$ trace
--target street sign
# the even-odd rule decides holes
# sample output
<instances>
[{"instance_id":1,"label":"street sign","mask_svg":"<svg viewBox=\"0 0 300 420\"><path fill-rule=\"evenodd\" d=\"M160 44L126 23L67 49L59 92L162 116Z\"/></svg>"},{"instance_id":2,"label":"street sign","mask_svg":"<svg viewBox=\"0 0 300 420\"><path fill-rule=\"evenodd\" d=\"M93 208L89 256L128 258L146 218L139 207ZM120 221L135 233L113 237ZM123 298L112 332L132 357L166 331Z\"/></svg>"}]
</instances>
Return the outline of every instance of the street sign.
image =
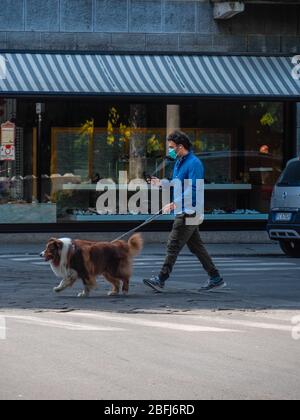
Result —
<instances>
[{"instance_id":1,"label":"street sign","mask_svg":"<svg viewBox=\"0 0 300 420\"><path fill-rule=\"evenodd\" d=\"M15 144L16 132L16 128L15 124L10 122L11 121L7 121L6 123L1 124L1 141L0 160L5 161L14 161L15 159Z\"/></svg>"},{"instance_id":2,"label":"street sign","mask_svg":"<svg viewBox=\"0 0 300 420\"><path fill-rule=\"evenodd\" d=\"M15 159L15 146L7 145L3 145L5 146L1 146L0 153L0 160L3 161L14 161Z\"/></svg>"},{"instance_id":3,"label":"street sign","mask_svg":"<svg viewBox=\"0 0 300 420\"><path fill-rule=\"evenodd\" d=\"M16 127L14 123L11 123L10 121L6 121L8 122L1 124L1 145L3 146L7 145L14 146L15 144L16 131Z\"/></svg>"}]
</instances>

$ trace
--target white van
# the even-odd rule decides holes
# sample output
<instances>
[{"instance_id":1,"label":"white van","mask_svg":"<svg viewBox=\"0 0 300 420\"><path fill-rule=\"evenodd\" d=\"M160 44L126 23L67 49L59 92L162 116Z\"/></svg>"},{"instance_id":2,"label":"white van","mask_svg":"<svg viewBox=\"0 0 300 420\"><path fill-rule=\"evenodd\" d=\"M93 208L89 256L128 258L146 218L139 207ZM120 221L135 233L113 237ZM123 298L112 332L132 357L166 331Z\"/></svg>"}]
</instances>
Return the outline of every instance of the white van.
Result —
<instances>
[{"instance_id":1,"label":"white van","mask_svg":"<svg viewBox=\"0 0 300 420\"><path fill-rule=\"evenodd\" d=\"M267 228L271 239L279 241L282 249L287 255L295 258L300 257L300 159L296 158L288 162L287 166L278 181L273 191L271 203L271 209Z\"/></svg>"}]
</instances>

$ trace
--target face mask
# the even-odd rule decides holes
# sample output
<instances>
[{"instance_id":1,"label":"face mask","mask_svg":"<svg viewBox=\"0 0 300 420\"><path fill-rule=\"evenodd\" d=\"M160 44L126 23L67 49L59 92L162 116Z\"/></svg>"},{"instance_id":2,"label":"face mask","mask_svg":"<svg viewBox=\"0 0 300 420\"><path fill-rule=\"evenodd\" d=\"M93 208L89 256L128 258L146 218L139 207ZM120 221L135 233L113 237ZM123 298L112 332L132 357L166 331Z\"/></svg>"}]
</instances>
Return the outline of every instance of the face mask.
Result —
<instances>
[{"instance_id":1,"label":"face mask","mask_svg":"<svg viewBox=\"0 0 300 420\"><path fill-rule=\"evenodd\" d=\"M176 149L170 148L169 149L169 157L175 160L177 159L177 154L175 150Z\"/></svg>"}]
</instances>

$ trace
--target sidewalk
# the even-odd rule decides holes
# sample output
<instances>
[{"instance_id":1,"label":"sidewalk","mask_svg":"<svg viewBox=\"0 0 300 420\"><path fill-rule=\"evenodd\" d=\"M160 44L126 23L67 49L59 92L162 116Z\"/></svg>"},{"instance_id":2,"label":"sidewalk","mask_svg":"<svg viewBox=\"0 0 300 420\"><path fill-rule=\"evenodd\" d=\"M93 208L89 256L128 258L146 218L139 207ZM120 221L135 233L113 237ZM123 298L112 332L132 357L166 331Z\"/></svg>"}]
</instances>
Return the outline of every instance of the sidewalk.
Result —
<instances>
[{"instance_id":1,"label":"sidewalk","mask_svg":"<svg viewBox=\"0 0 300 420\"><path fill-rule=\"evenodd\" d=\"M212 256L264 256L282 256L284 255L277 242L271 242L267 244L236 244L238 243L230 244L208 244L206 245L209 252ZM13 254L39 254L43 249L44 243L38 244L10 244L0 243L0 255ZM166 245L162 244L146 244L143 251L142 255L158 255L160 256L165 254ZM182 255L191 255L187 248L183 251Z\"/></svg>"}]
</instances>

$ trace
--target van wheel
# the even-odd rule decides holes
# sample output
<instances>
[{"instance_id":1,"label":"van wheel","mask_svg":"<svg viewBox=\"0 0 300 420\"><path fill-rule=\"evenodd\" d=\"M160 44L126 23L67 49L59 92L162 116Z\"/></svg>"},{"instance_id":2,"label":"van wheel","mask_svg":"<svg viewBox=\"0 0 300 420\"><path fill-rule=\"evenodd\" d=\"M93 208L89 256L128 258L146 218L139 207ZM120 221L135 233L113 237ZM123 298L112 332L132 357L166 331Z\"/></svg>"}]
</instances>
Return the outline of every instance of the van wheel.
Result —
<instances>
[{"instance_id":1,"label":"van wheel","mask_svg":"<svg viewBox=\"0 0 300 420\"><path fill-rule=\"evenodd\" d=\"M300 241L296 241L290 240L292 241L286 241L282 240L281 242L280 240L280 246L283 252L287 255L294 258L300 258Z\"/></svg>"}]
</instances>

